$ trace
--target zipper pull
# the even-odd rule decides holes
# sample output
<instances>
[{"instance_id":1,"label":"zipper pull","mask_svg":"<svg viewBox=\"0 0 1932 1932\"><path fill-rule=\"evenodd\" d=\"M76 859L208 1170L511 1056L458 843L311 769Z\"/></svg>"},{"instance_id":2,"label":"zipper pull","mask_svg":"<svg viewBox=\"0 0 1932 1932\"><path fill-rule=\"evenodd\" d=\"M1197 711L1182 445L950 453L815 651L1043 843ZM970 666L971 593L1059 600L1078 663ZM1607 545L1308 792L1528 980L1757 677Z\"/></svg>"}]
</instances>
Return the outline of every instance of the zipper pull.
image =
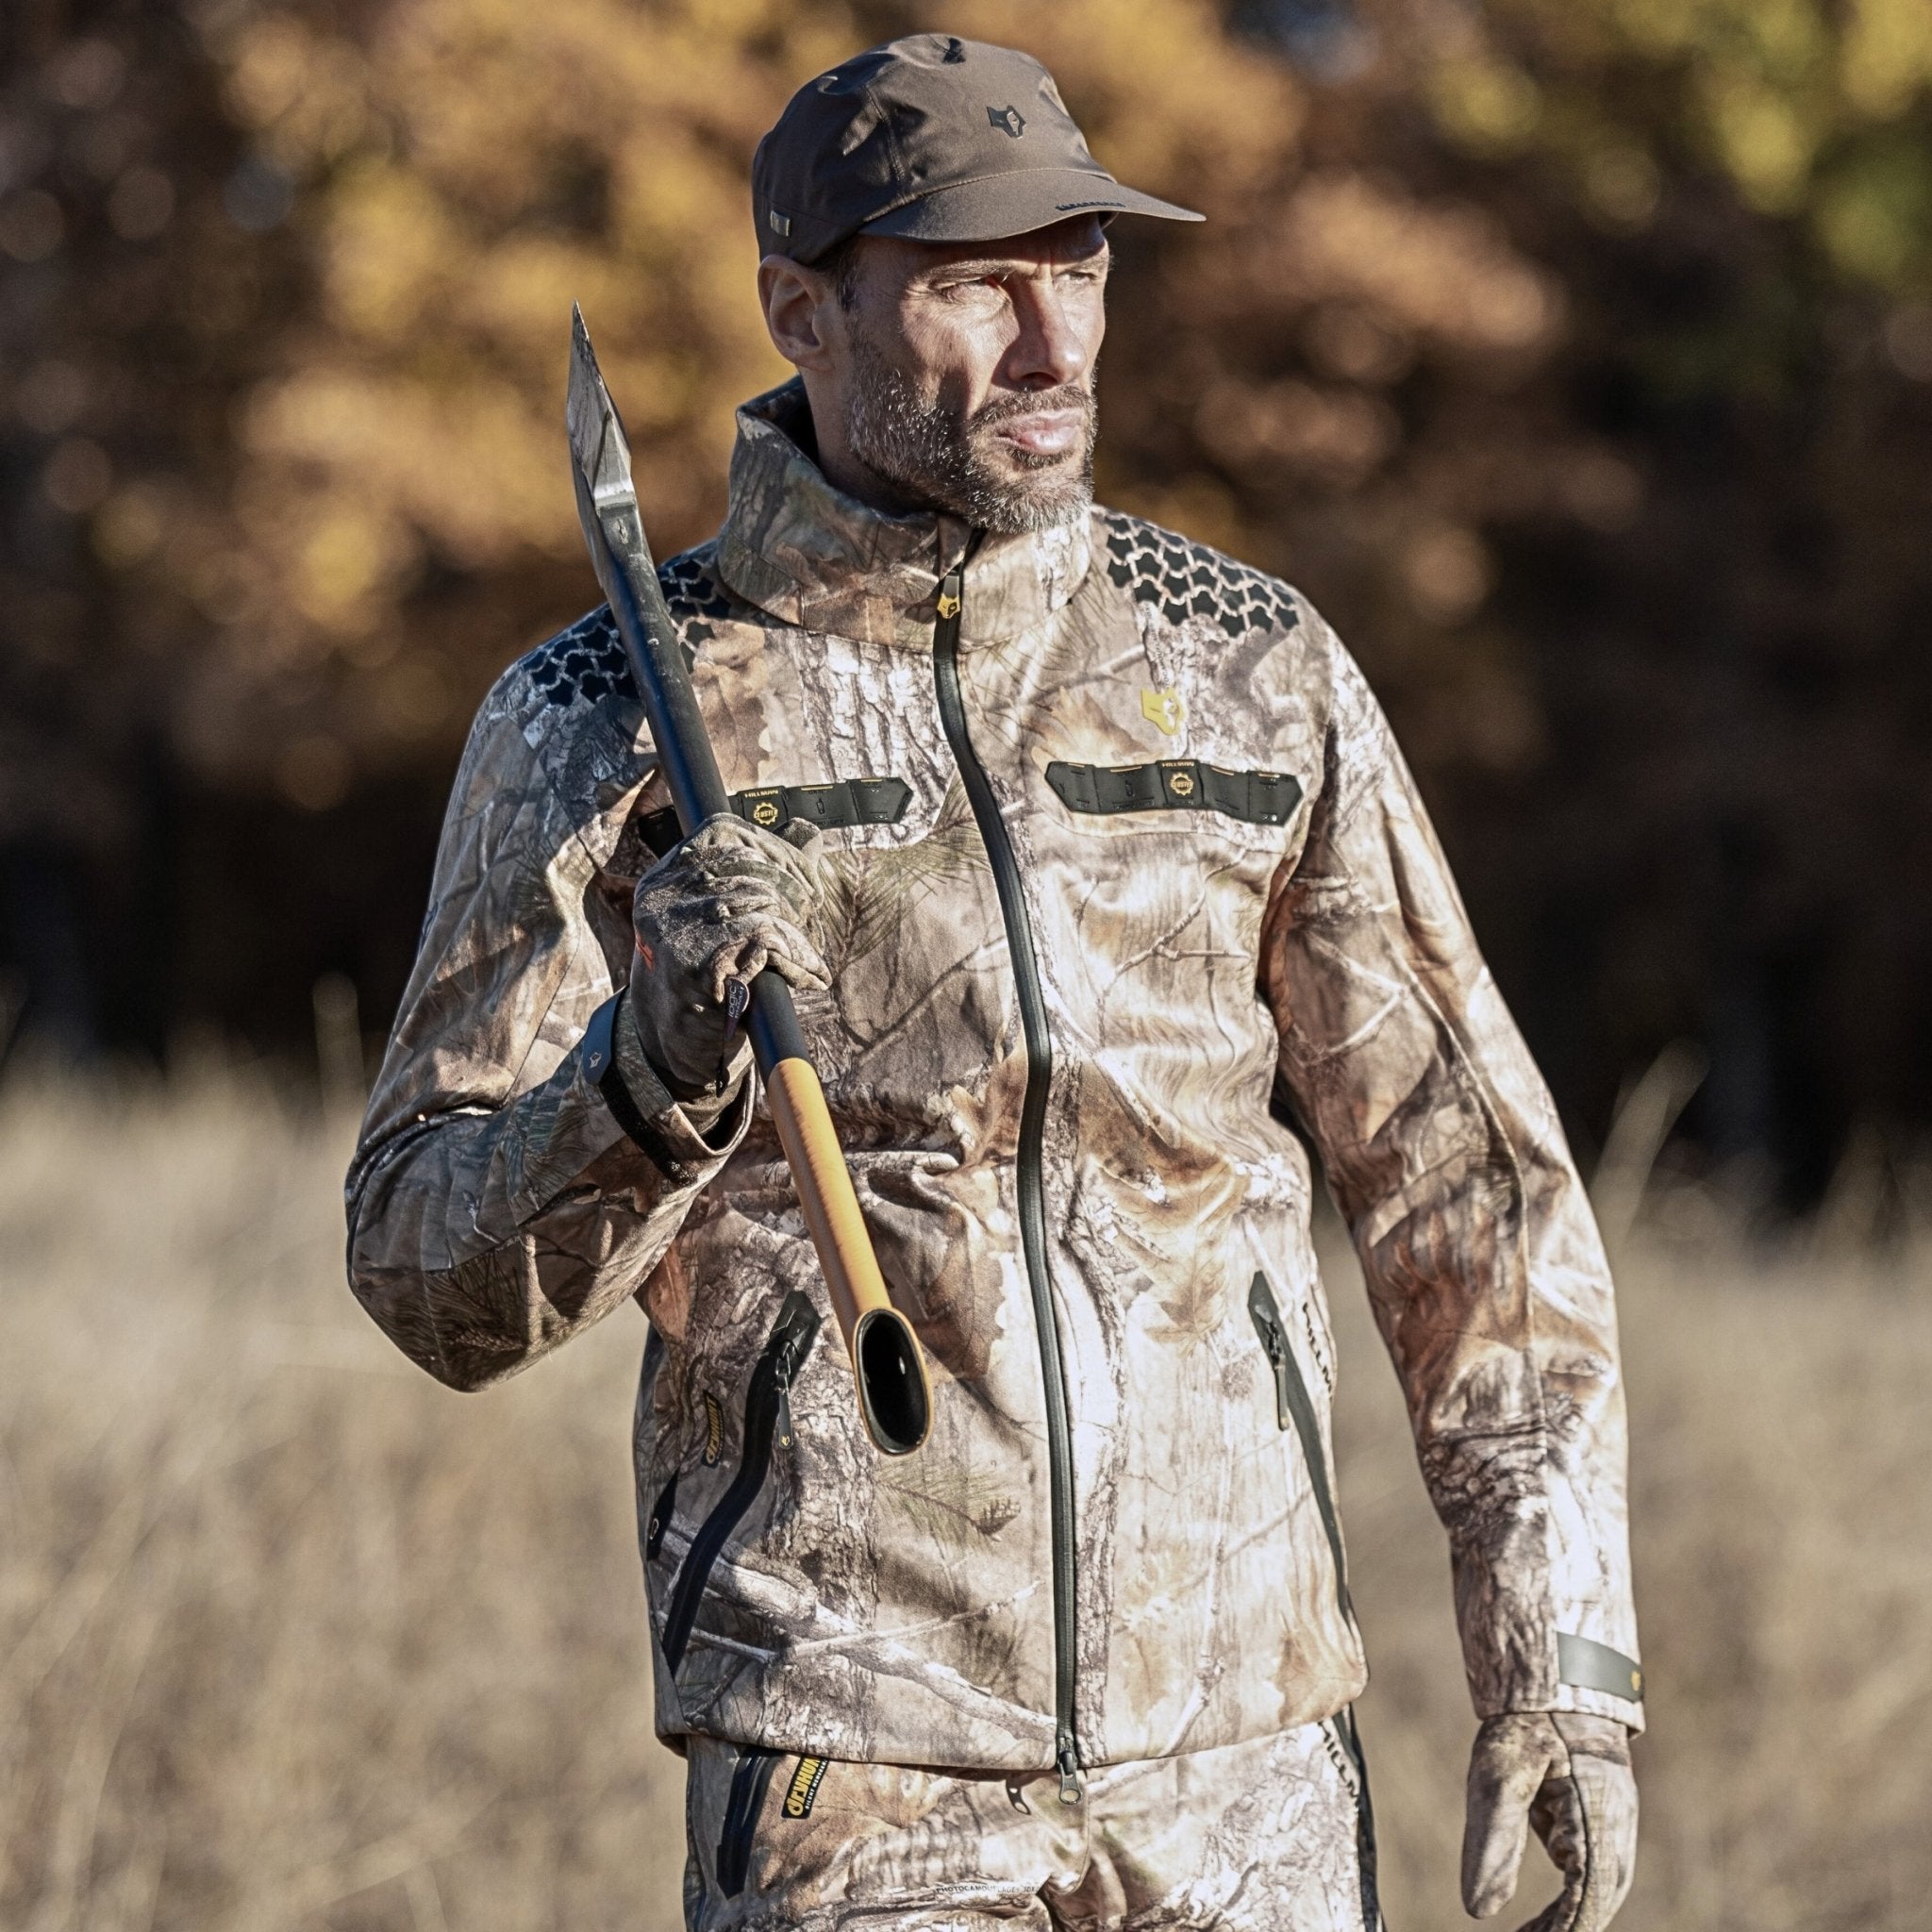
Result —
<instances>
[{"instance_id":1,"label":"zipper pull","mask_svg":"<svg viewBox=\"0 0 1932 1932\"><path fill-rule=\"evenodd\" d=\"M1257 1274L1251 1287L1248 1303L1250 1314L1274 1375L1278 1429L1285 1431L1292 1421L1290 1382L1291 1363L1285 1333L1277 1318L1274 1299L1263 1275Z\"/></svg>"},{"instance_id":2,"label":"zipper pull","mask_svg":"<svg viewBox=\"0 0 1932 1932\"><path fill-rule=\"evenodd\" d=\"M791 1448L794 1437L790 1401L790 1386L810 1348L819 1327L819 1318L807 1296L796 1291L789 1294L766 1345L764 1359L771 1365L778 1400L775 1423L775 1440L779 1447Z\"/></svg>"},{"instance_id":3,"label":"zipper pull","mask_svg":"<svg viewBox=\"0 0 1932 1932\"><path fill-rule=\"evenodd\" d=\"M790 1387L797 1363L798 1352L795 1336L778 1349L774 1363L776 1388L778 1401L775 1434L778 1446L788 1449L791 1447L793 1439L792 1418L790 1403Z\"/></svg>"},{"instance_id":4,"label":"zipper pull","mask_svg":"<svg viewBox=\"0 0 1932 1932\"><path fill-rule=\"evenodd\" d=\"M810 1348L821 1322L808 1298L795 1289L787 1297L768 1340L760 1364L769 1365L775 1386L778 1403L774 1425L776 1445L789 1449L793 1443L793 1432L789 1388Z\"/></svg>"},{"instance_id":5,"label":"zipper pull","mask_svg":"<svg viewBox=\"0 0 1932 1932\"><path fill-rule=\"evenodd\" d=\"M1286 1345L1280 1327L1267 1316L1257 1316L1257 1323L1265 1354L1274 1373L1278 1392L1285 1391ZM1281 1407L1285 1423L1286 1417L1286 1407L1284 1401Z\"/></svg>"},{"instance_id":6,"label":"zipper pull","mask_svg":"<svg viewBox=\"0 0 1932 1932\"><path fill-rule=\"evenodd\" d=\"M1063 1734L1057 1757L1059 1800L1063 1805L1074 1806L1082 1802L1084 1790L1076 1747L1071 1737Z\"/></svg>"},{"instance_id":7,"label":"zipper pull","mask_svg":"<svg viewBox=\"0 0 1932 1932\"><path fill-rule=\"evenodd\" d=\"M1274 1373L1278 1429L1286 1431L1292 1419L1290 1399L1290 1371L1285 1340L1275 1329L1267 1351Z\"/></svg>"}]
</instances>

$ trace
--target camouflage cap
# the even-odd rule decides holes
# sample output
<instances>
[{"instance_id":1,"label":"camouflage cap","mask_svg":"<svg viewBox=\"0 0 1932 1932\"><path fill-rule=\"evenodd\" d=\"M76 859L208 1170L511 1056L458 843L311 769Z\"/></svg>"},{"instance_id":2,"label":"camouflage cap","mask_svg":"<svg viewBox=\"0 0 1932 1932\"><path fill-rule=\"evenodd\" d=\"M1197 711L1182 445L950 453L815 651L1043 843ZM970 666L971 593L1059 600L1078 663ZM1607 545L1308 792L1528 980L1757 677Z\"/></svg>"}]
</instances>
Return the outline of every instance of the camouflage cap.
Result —
<instances>
[{"instance_id":1,"label":"camouflage cap","mask_svg":"<svg viewBox=\"0 0 1932 1932\"><path fill-rule=\"evenodd\" d=\"M1136 213L1189 222L1203 216L1122 185L1094 159L1045 67L1023 52L932 32L903 38L856 56L799 89L758 149L753 167L754 210L760 254L780 253L808 265L858 232L935 242L991 241L1024 233L1079 214Z\"/></svg>"}]
</instances>

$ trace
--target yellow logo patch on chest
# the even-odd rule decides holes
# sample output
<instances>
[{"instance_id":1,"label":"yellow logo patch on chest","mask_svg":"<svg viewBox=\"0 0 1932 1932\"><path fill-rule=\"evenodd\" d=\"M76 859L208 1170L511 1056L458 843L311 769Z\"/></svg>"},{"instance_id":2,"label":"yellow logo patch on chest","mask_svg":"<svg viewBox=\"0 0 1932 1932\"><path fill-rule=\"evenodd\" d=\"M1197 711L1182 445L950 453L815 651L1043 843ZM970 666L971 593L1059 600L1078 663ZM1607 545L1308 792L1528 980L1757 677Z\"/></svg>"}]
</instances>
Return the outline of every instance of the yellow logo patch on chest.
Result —
<instances>
[{"instance_id":1,"label":"yellow logo patch on chest","mask_svg":"<svg viewBox=\"0 0 1932 1932\"><path fill-rule=\"evenodd\" d=\"M1141 706L1143 717L1169 737L1178 734L1185 716L1185 707L1176 689L1168 688L1160 690L1143 689L1141 694Z\"/></svg>"}]
</instances>

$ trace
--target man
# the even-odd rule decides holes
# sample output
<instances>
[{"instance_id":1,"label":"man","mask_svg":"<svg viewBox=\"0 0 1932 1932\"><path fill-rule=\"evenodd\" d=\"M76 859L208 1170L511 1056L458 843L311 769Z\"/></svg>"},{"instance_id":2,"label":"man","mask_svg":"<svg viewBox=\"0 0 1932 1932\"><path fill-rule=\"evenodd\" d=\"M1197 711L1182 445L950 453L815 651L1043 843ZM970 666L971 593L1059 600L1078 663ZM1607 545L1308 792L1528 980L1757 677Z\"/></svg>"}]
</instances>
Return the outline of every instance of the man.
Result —
<instances>
[{"instance_id":1,"label":"man","mask_svg":"<svg viewBox=\"0 0 1932 1932\"><path fill-rule=\"evenodd\" d=\"M802 89L759 150L753 184L766 322L799 378L742 409L722 534L661 572L736 811L679 841L605 609L512 666L483 705L455 789L420 955L349 1180L354 1289L406 1353L456 1388L493 1383L637 1296L650 1314L635 1440L660 1732L689 1757L689 1923L729 1925L1374 1927L1373 1840L1350 1707L1365 1681L1328 1471L1332 1347L1309 1239L1311 1139L1355 1238L1450 1543L1478 1735L1470 1774L1465 1903L1485 1916L1507 1899L1531 1823L1565 1874L1545 1927L1601 1927L1628 1886L1637 1810L1626 1740L1641 1718L1625 1544L1622 1397L1606 1262L1548 1098L1481 962L1410 779L1362 677L1318 615L1289 587L1089 499L1110 217L1195 218L1119 185L1095 163L1042 68L1017 52L926 34L863 54ZM746 981L769 963L791 984L885 1273L931 1360L935 1422L923 1451L889 1461L873 1450L739 1024Z\"/></svg>"}]
</instances>

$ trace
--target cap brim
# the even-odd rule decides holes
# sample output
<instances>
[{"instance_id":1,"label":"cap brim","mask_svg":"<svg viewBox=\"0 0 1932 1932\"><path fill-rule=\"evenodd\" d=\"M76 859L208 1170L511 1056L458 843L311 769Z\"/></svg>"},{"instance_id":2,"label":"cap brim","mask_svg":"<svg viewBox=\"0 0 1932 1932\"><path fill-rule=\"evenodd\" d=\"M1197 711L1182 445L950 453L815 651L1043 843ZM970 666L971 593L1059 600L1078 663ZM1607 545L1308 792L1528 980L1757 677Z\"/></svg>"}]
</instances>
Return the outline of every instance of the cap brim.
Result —
<instances>
[{"instance_id":1,"label":"cap brim","mask_svg":"<svg viewBox=\"0 0 1932 1932\"><path fill-rule=\"evenodd\" d=\"M1185 222L1204 222L1204 215L1126 187L1105 174L1074 169L1038 169L1008 172L947 185L864 224L858 232L933 242L986 242L1009 239L1089 213L1105 218L1124 213Z\"/></svg>"}]
</instances>

